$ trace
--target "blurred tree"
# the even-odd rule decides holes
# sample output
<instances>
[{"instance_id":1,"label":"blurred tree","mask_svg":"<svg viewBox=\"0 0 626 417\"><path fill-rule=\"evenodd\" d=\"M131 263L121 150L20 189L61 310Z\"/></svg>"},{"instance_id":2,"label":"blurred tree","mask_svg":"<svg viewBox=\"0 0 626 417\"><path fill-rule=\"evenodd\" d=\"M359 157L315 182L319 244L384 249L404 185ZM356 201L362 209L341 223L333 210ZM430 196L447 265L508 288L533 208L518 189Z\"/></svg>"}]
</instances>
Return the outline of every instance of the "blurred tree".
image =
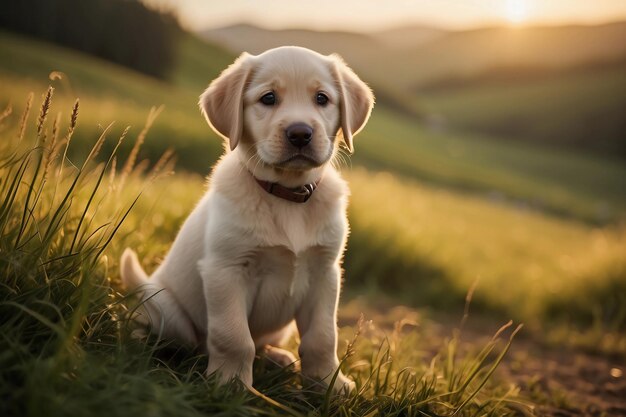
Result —
<instances>
[{"instance_id":1,"label":"blurred tree","mask_svg":"<svg viewBox=\"0 0 626 417\"><path fill-rule=\"evenodd\" d=\"M159 78L166 78L175 63L177 38L182 31L174 15L149 9L141 1L135 0L15 0L4 3L0 17L0 28L39 38L85 52Z\"/></svg>"}]
</instances>

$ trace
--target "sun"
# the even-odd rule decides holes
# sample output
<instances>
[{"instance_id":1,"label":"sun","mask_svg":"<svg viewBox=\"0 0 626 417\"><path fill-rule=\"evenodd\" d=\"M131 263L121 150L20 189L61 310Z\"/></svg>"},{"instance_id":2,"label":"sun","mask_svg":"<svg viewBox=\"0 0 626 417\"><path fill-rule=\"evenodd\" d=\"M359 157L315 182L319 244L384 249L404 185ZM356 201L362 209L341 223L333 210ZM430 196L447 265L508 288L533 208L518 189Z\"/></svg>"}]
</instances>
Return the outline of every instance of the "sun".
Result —
<instances>
[{"instance_id":1,"label":"sun","mask_svg":"<svg viewBox=\"0 0 626 417\"><path fill-rule=\"evenodd\" d=\"M529 5L527 0L504 0L504 16L508 22L512 25L518 25L524 23L528 19L529 15Z\"/></svg>"}]
</instances>

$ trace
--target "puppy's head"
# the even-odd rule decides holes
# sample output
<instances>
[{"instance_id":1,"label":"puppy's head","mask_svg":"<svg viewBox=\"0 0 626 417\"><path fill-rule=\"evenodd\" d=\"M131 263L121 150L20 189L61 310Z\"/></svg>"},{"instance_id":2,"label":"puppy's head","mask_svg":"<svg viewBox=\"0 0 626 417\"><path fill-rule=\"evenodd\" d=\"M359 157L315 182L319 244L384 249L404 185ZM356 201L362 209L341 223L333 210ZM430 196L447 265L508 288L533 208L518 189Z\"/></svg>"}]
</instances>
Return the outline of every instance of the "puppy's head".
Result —
<instances>
[{"instance_id":1,"label":"puppy's head","mask_svg":"<svg viewBox=\"0 0 626 417\"><path fill-rule=\"evenodd\" d=\"M238 148L244 161L253 172L260 168L268 170L297 172L308 171L324 165L331 159L336 148L336 137L341 135L349 152L353 152L353 137L365 124L370 114L374 99L372 92L337 55L325 56L304 48L296 47L282 47L267 51L257 56L244 53L210 85L200 98L201 110L214 130L229 141L231 151Z\"/></svg>"}]
</instances>

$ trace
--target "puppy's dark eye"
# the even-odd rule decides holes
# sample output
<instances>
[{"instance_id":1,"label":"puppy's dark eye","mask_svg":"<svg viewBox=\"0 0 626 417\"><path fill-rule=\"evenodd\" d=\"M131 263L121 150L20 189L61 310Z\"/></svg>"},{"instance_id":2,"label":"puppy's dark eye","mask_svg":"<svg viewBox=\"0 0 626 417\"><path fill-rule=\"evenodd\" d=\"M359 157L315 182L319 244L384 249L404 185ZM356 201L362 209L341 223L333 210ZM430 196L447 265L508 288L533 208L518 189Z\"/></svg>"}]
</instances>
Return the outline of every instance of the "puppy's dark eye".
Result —
<instances>
[{"instance_id":1,"label":"puppy's dark eye","mask_svg":"<svg viewBox=\"0 0 626 417\"><path fill-rule=\"evenodd\" d=\"M276 97L274 93L273 92L269 92L264 95L260 98L260 102L265 105L268 106L272 106L276 104Z\"/></svg>"},{"instance_id":2,"label":"puppy's dark eye","mask_svg":"<svg viewBox=\"0 0 626 417\"><path fill-rule=\"evenodd\" d=\"M318 92L316 95L316 100L317 104L321 106L325 106L329 101L329 99L327 95L321 92Z\"/></svg>"}]
</instances>

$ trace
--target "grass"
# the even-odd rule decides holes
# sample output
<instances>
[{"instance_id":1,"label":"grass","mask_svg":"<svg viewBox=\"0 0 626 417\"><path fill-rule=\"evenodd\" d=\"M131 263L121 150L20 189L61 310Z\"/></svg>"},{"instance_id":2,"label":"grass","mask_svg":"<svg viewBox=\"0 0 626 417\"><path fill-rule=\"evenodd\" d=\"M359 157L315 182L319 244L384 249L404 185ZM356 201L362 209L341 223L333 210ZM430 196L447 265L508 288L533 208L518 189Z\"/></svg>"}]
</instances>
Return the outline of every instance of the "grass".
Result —
<instances>
[{"instance_id":1,"label":"grass","mask_svg":"<svg viewBox=\"0 0 626 417\"><path fill-rule=\"evenodd\" d=\"M234 384L219 388L212 377L205 378L206 358L159 340L138 341L131 338L132 325L128 319L132 302L117 291L117 256L122 245L143 241L139 251L157 253L163 248L140 235L160 227L173 229L172 222L157 219L161 211L146 216L140 204L152 204L164 185L194 184L198 178L168 177L170 166L161 159L145 177L141 166L118 162L117 145L99 164L96 158L106 140L119 144L131 137L126 130L117 138L106 127L80 165L65 157L80 124L77 117L83 106L77 104L65 119L51 112L53 89L47 90L37 117L29 116L28 106L21 118L7 110L2 115L0 165L0 269L3 279L0 289L0 391L2 415L41 416L101 415L114 416L132 413L168 416L223 415L420 415L508 415L531 408L518 398L517 388L496 382L492 375L506 353L516 332L506 325L484 347L460 350L458 333L436 348L438 354L426 356L419 347L423 342L415 332L402 332L400 326L390 335L365 329L362 323L342 331L342 346L344 371L357 381L358 393L346 398L333 397L327 392L306 389L307 381L289 370L275 369L265 360L257 361L255 367L256 388L264 395L241 390ZM188 210L190 197L170 206L164 215L180 216L177 210ZM35 134L27 134L26 126L35 123ZM146 132L142 131L134 143L141 143ZM508 334L500 344L502 333Z\"/></svg>"},{"instance_id":2,"label":"grass","mask_svg":"<svg viewBox=\"0 0 626 417\"><path fill-rule=\"evenodd\" d=\"M162 105L166 109L151 130L152 142L142 150L140 157L156 160L164 148L176 143L177 153L188 169L206 172L210 164L221 152L221 140L210 130L200 114L197 105L198 97L203 88L232 60L231 55L206 45L190 35L181 38L180 65L169 83L146 76L108 62L94 58L63 48L0 31L0 77L3 87L0 97L0 105L5 106L10 103L17 108L24 106L25 92L44 90L49 82L48 77L51 72L57 71L60 77L52 83L56 88L56 102L59 108L70 108L76 96L80 96L83 113L80 135L76 138L73 156L84 155L89 150L90 138L99 134L101 128L113 120L117 122L113 132L119 135L127 125L136 130L141 127L151 107ZM131 150L123 145L121 154ZM199 50L204 45L204 54Z\"/></svg>"},{"instance_id":3,"label":"grass","mask_svg":"<svg viewBox=\"0 0 626 417\"><path fill-rule=\"evenodd\" d=\"M626 103L626 83L623 76L625 67L621 64L579 72L548 74L538 79L515 81L472 83L440 92L419 94L415 96L416 102L425 110L445 117L447 124L455 129L486 133L499 137L531 140L558 145L576 144L582 147L623 153L624 147L622 138L623 118L620 110Z\"/></svg>"},{"instance_id":4,"label":"grass","mask_svg":"<svg viewBox=\"0 0 626 417\"><path fill-rule=\"evenodd\" d=\"M477 281L472 310L479 314L523 321L538 340L559 345L581 346L591 351L626 355L624 288L626 277L626 230L621 226L597 226L552 216L497 200L489 200L445 189L383 172L377 173L355 168L344 170L352 191L349 213L351 233L344 265L346 294L348 298L364 294L372 303L383 293L402 303L460 315L467 292ZM162 181L157 193L151 193L139 201L135 211L142 216L130 216L120 231L120 246L113 242L114 251L118 256L126 245L136 248L149 272L159 263L175 236L181 223L205 190L204 180L198 174L179 174ZM161 204L167 195L168 204Z\"/></svg>"},{"instance_id":5,"label":"grass","mask_svg":"<svg viewBox=\"0 0 626 417\"><path fill-rule=\"evenodd\" d=\"M436 188L385 173L374 174L361 170L355 170L348 175L352 191L350 217L352 229L345 265L348 285L375 294L388 290L406 303L414 305L427 305L443 311L460 307L469 288L476 282L478 286L474 298L474 307L490 314L494 312L523 321L536 331L544 331L553 323L566 323L588 327L596 326L606 334L623 335L602 348L626 354L624 296L626 288L626 229L622 226L595 227L587 224L557 218L497 201L491 201Z\"/></svg>"},{"instance_id":6,"label":"grass","mask_svg":"<svg viewBox=\"0 0 626 417\"><path fill-rule=\"evenodd\" d=\"M551 322L576 324L586 327L597 325L607 332L623 331L625 325L622 294L626 275L626 230L621 226L595 226L552 216L496 200L489 200L444 189L383 172L377 173L355 168L344 173L350 184L352 193L349 214L352 229L345 261L345 282L349 294L379 294L383 290L410 305L426 305L437 310L461 310L468 289L478 280L478 285L473 308L526 322L533 329ZM162 181L158 191L139 201L136 210L141 216L130 216L120 231L123 244L137 249L149 271L157 265L174 238L183 220L205 190L204 179L198 175L186 173L177 175ZM616 344L610 350L626 350L624 345ZM118 255L123 249L114 243L114 249ZM166 197L169 204L160 204Z\"/></svg>"},{"instance_id":7,"label":"grass","mask_svg":"<svg viewBox=\"0 0 626 417\"><path fill-rule=\"evenodd\" d=\"M377 107L367 127L355 142L356 151L352 162L369 168L385 170L424 181L489 198L508 200L512 203L588 222L601 224L621 221L626 213L626 195L623 191L626 168L621 160L564 150L554 149L490 137L437 131L394 114L385 108Z\"/></svg>"}]
</instances>

